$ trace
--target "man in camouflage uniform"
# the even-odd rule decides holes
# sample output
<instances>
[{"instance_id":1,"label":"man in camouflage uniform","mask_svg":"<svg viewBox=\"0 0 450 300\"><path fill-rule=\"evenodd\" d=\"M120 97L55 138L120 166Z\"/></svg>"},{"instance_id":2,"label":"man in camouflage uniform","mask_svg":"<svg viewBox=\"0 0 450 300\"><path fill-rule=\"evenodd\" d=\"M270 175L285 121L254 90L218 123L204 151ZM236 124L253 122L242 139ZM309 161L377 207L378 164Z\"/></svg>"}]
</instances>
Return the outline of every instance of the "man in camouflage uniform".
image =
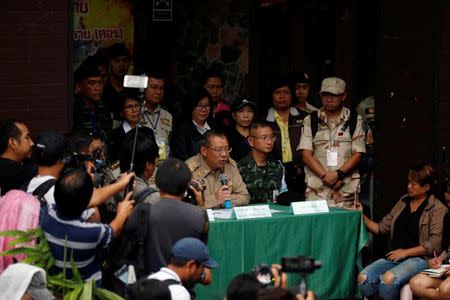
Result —
<instances>
[{"instance_id":1,"label":"man in camouflage uniform","mask_svg":"<svg viewBox=\"0 0 450 300\"><path fill-rule=\"evenodd\" d=\"M238 163L238 168L250 194L251 198L250 203L263 203L272 202L279 192L282 187L283 177L283 167L281 162L268 158L269 154L273 149L275 138L270 124L264 121L257 121L252 123L249 129L249 134L248 141L253 150Z\"/></svg>"},{"instance_id":2,"label":"man in camouflage uniform","mask_svg":"<svg viewBox=\"0 0 450 300\"><path fill-rule=\"evenodd\" d=\"M84 129L101 137L104 143L106 143L112 131L112 120L110 115L106 110L102 101L102 96L104 85L102 77L97 65L85 60L75 72L75 78L74 95L75 93L73 127L75 130Z\"/></svg>"},{"instance_id":3,"label":"man in camouflage uniform","mask_svg":"<svg viewBox=\"0 0 450 300\"><path fill-rule=\"evenodd\" d=\"M224 134L211 130L206 134L204 143L200 149L200 153L188 159L186 163L191 171L193 179L198 181L203 185L204 191L205 208L221 207L226 199L231 199L232 206L239 206L248 204L250 197L245 184L234 161L230 161L229 157L230 149L227 138ZM228 178L228 185L222 185L219 178L222 173Z\"/></svg>"},{"instance_id":4,"label":"man in camouflage uniform","mask_svg":"<svg viewBox=\"0 0 450 300\"><path fill-rule=\"evenodd\" d=\"M145 94L145 103L144 105L141 124L152 129L155 135L156 141L160 150L159 153L159 158L164 161L169 155L169 150L170 138L172 131L172 115L160 105L164 96L164 89L165 87L163 75L156 73L150 73L148 76L148 85Z\"/></svg>"},{"instance_id":5,"label":"man in camouflage uniform","mask_svg":"<svg viewBox=\"0 0 450 300\"><path fill-rule=\"evenodd\" d=\"M307 188L305 194L306 200L316 200L323 199L327 200L329 206L352 208L354 196L359 190L360 177L356 169L357 165L365 151L365 138L362 117L354 114L355 125L353 134L351 136L351 111L347 108L343 107L343 103L346 97L345 88L345 83L341 78L331 77L323 80L320 93L323 107L313 114L317 114L317 131L314 136L312 129L312 115L307 116L304 120L304 129L298 149L302 150L303 160L306 166L306 182Z\"/></svg>"}]
</instances>

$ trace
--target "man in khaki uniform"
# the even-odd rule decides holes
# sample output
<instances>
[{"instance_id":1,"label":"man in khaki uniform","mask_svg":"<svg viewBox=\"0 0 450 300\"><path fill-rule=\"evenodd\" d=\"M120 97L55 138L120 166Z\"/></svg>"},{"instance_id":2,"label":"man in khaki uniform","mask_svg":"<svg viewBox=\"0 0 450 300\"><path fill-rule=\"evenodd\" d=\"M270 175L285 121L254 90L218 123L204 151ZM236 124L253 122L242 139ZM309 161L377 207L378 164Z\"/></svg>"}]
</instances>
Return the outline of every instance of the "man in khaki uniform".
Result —
<instances>
[{"instance_id":1,"label":"man in khaki uniform","mask_svg":"<svg viewBox=\"0 0 450 300\"><path fill-rule=\"evenodd\" d=\"M345 207L350 208L354 206L354 196L359 190L360 177L356 169L357 165L365 151L365 138L362 117L353 113L347 108L342 106L346 97L345 88L345 83L341 78L331 77L323 80L320 92L321 100L323 107L305 118L302 136L298 149L302 150L303 160L305 164L306 182L307 188L305 194L306 200L313 200L326 199L330 207ZM316 127L316 134L312 133ZM315 120L317 125L312 124Z\"/></svg>"},{"instance_id":2,"label":"man in khaki uniform","mask_svg":"<svg viewBox=\"0 0 450 300\"><path fill-rule=\"evenodd\" d=\"M230 161L229 156L231 149L229 146L228 141L225 135L212 130L206 134L204 143L200 149L200 153L188 159L186 163L192 172L193 179L198 180L204 187L205 208L221 207L226 199L231 199L232 206L239 206L248 204L250 196L238 170L234 161ZM220 174L224 174L228 179L228 185L222 185L219 179Z\"/></svg>"},{"instance_id":3,"label":"man in khaki uniform","mask_svg":"<svg viewBox=\"0 0 450 300\"><path fill-rule=\"evenodd\" d=\"M170 138L172 131L172 116L168 111L161 107L160 103L162 102L164 95L164 78L159 73L152 73L148 75L148 86L145 92L145 103L142 116L142 123L143 125L152 129L159 148L159 158L164 161L169 155L169 148Z\"/></svg>"}]
</instances>

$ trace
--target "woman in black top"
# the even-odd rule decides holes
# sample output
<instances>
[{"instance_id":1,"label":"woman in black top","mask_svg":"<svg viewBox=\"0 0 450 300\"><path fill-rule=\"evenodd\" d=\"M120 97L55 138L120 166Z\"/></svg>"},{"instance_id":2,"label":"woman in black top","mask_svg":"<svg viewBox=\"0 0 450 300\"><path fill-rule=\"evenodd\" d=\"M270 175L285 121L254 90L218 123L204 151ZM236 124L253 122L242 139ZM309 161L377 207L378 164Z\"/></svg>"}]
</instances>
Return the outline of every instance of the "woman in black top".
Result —
<instances>
[{"instance_id":1,"label":"woman in black top","mask_svg":"<svg viewBox=\"0 0 450 300\"><path fill-rule=\"evenodd\" d=\"M189 102L189 110L191 114L190 118L182 122L175 125L171 142L171 156L184 160L185 160L197 154L203 141L204 136L206 132L212 129L213 125L209 124L207 120L211 109L211 102L209 94L203 88L202 90L197 91Z\"/></svg>"},{"instance_id":2,"label":"woman in black top","mask_svg":"<svg viewBox=\"0 0 450 300\"><path fill-rule=\"evenodd\" d=\"M252 150L247 140L249 133L249 128L254 119L254 112L256 108L256 104L247 98L239 97L233 101L231 107L232 115L235 124L231 130L228 135L229 143L230 147L234 150L230 154L231 158L238 162Z\"/></svg>"}]
</instances>

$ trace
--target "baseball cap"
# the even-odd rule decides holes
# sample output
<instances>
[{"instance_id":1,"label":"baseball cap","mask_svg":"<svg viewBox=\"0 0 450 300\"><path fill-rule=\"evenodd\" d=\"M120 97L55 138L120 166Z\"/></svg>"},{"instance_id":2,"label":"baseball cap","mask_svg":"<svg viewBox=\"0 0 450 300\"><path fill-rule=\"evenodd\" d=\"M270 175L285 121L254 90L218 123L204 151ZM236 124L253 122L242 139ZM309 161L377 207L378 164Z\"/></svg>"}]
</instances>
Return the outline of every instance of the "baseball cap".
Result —
<instances>
[{"instance_id":1,"label":"baseball cap","mask_svg":"<svg viewBox=\"0 0 450 300\"><path fill-rule=\"evenodd\" d=\"M55 298L46 287L46 275L44 269L23 263L16 263L8 266L0 276L0 281L1 299L21 299L26 291L32 296L33 299L51 300Z\"/></svg>"},{"instance_id":2,"label":"baseball cap","mask_svg":"<svg viewBox=\"0 0 450 300\"><path fill-rule=\"evenodd\" d=\"M250 107L254 110L256 109L256 103L247 98L241 97L237 97L232 103L230 108L232 112L234 112L240 109L244 106L246 105Z\"/></svg>"},{"instance_id":3,"label":"baseball cap","mask_svg":"<svg viewBox=\"0 0 450 300\"><path fill-rule=\"evenodd\" d=\"M37 138L36 143L36 150L37 160L39 165L50 166L55 164L59 160L63 158L65 151L64 135L60 133L53 131L42 132Z\"/></svg>"},{"instance_id":4,"label":"baseball cap","mask_svg":"<svg viewBox=\"0 0 450 300\"><path fill-rule=\"evenodd\" d=\"M202 264L208 268L215 268L219 266L219 265L216 261L209 257L208 248L203 242L198 239L189 237L190 238L185 238L181 239L174 244L171 251L174 257L182 258L195 261Z\"/></svg>"},{"instance_id":5,"label":"baseball cap","mask_svg":"<svg viewBox=\"0 0 450 300\"><path fill-rule=\"evenodd\" d=\"M345 83L342 79L335 77L328 77L323 80L321 86L320 93L324 93L325 92L337 95L343 94L345 91L346 84Z\"/></svg>"},{"instance_id":6,"label":"baseball cap","mask_svg":"<svg viewBox=\"0 0 450 300\"><path fill-rule=\"evenodd\" d=\"M310 79L308 74L305 72L294 72L292 75L292 81L294 84L301 83L305 83L309 84L310 83Z\"/></svg>"}]
</instances>

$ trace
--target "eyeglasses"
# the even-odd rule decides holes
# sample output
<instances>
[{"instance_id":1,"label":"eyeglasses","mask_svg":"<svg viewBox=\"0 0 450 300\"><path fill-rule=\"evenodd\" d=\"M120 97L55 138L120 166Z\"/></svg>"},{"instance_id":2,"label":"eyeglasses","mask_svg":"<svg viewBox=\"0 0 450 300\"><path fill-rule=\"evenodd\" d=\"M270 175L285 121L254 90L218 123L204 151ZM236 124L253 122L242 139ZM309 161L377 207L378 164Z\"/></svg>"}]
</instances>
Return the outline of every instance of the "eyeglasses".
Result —
<instances>
[{"instance_id":1,"label":"eyeglasses","mask_svg":"<svg viewBox=\"0 0 450 300\"><path fill-rule=\"evenodd\" d=\"M202 110L206 111L210 110L211 106L209 105L196 105L195 108L197 111L202 111Z\"/></svg>"},{"instance_id":2,"label":"eyeglasses","mask_svg":"<svg viewBox=\"0 0 450 300\"><path fill-rule=\"evenodd\" d=\"M257 136L252 136L250 137L257 139L265 141L263 142L275 141L277 140L276 136L272 135L268 136L262 136L256 137Z\"/></svg>"},{"instance_id":3,"label":"eyeglasses","mask_svg":"<svg viewBox=\"0 0 450 300\"><path fill-rule=\"evenodd\" d=\"M229 153L233 150L232 149L231 147L222 147L218 148L207 146L206 147L218 153Z\"/></svg>"},{"instance_id":4,"label":"eyeglasses","mask_svg":"<svg viewBox=\"0 0 450 300\"><path fill-rule=\"evenodd\" d=\"M135 104L133 105L132 104L124 106L124 110L139 110L141 108L141 104Z\"/></svg>"}]
</instances>

